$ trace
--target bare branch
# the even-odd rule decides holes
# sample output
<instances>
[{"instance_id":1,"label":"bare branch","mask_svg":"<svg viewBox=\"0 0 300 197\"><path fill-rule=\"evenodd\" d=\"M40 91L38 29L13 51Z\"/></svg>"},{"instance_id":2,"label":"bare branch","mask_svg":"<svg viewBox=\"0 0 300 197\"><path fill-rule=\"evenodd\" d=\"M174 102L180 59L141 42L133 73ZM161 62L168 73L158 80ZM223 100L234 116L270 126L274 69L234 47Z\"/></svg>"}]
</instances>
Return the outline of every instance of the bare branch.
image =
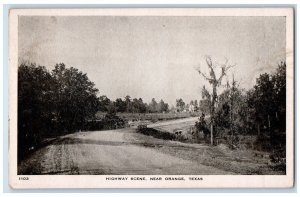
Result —
<instances>
[{"instance_id":1,"label":"bare branch","mask_svg":"<svg viewBox=\"0 0 300 197\"><path fill-rule=\"evenodd\" d=\"M196 68L196 69L200 75L202 75L206 80L211 81L212 79L208 77L202 72L201 72L200 68Z\"/></svg>"},{"instance_id":2,"label":"bare branch","mask_svg":"<svg viewBox=\"0 0 300 197\"><path fill-rule=\"evenodd\" d=\"M231 68L235 66L236 65L228 65L226 64L228 63L222 65L222 71L220 76L218 80L217 81L217 82L219 86L221 82L223 77L225 76L227 71Z\"/></svg>"},{"instance_id":3,"label":"bare branch","mask_svg":"<svg viewBox=\"0 0 300 197\"><path fill-rule=\"evenodd\" d=\"M212 68L213 67L211 57L210 56L206 56L205 59L206 62L209 67Z\"/></svg>"},{"instance_id":4,"label":"bare branch","mask_svg":"<svg viewBox=\"0 0 300 197\"><path fill-rule=\"evenodd\" d=\"M216 76L214 71L214 67L210 56L206 56L205 59L206 62L210 70L211 82L214 80L216 80Z\"/></svg>"}]
</instances>

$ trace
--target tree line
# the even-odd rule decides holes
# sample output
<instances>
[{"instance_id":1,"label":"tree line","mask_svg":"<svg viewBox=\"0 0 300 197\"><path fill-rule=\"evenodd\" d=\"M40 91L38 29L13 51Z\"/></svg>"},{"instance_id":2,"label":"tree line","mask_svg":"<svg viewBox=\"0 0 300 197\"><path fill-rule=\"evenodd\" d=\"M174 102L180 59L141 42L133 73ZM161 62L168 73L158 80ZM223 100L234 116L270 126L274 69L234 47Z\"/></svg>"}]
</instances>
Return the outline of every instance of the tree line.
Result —
<instances>
[{"instance_id":1,"label":"tree line","mask_svg":"<svg viewBox=\"0 0 300 197\"><path fill-rule=\"evenodd\" d=\"M99 97L99 111L103 112L114 113L118 112L123 113L165 113L169 112L169 104L165 102L161 99L158 103L155 98L152 98L151 102L149 104L145 102L144 102L142 98L133 98L133 99L128 95L123 99L118 97L115 101L111 101L107 96L103 95Z\"/></svg>"},{"instance_id":2,"label":"tree line","mask_svg":"<svg viewBox=\"0 0 300 197\"><path fill-rule=\"evenodd\" d=\"M144 102L141 98L132 98L128 96L111 100L105 95L99 96L99 91L89 79L86 74L73 67L67 68L64 63L56 64L53 70L49 71L44 67L30 63L21 63L18 69L18 159L22 159L31 148L39 145L45 137L55 136L76 131L85 128L106 128L105 124L109 128L121 127L125 124L123 120L116 116L116 112L127 113L164 113L189 111L200 112L209 115L208 119L203 118L195 124L199 131L208 131L206 141L210 141L212 145L216 144L216 139L225 139L233 147L238 146L240 135L257 135L257 144L266 149L276 148L285 151L286 105L286 62L281 62L274 73L264 73L259 76L253 88L246 90L240 88L238 83L232 75L230 82L224 84L223 79L227 72L232 67L226 63L219 65L214 63L207 57L206 62L210 70L209 75L205 75L201 70L197 71L211 86L211 93L204 85L202 89L202 100L195 100L185 103L182 98L176 99L176 106L171 106L162 100L158 101L154 98L148 103ZM105 117L100 121L95 121L97 111L106 112ZM215 70L220 67L221 73L217 78ZM94 121L92 127L85 127L90 121ZM223 88L221 93L217 94L219 88Z\"/></svg>"},{"instance_id":3,"label":"tree line","mask_svg":"<svg viewBox=\"0 0 300 197\"><path fill-rule=\"evenodd\" d=\"M103 95L99 97L99 111L103 112L114 113L118 112L123 113L158 113L181 112L197 112L201 110L205 110L205 102L200 101L198 106L198 100L191 100L189 104L184 102L182 98L176 99L176 107L172 106L171 106L162 99L159 102L154 98L151 99L151 102L148 103L144 102L142 98L133 98L133 99L128 95L123 98L118 98L114 101L110 100L107 96Z\"/></svg>"},{"instance_id":4,"label":"tree line","mask_svg":"<svg viewBox=\"0 0 300 197\"><path fill-rule=\"evenodd\" d=\"M76 130L88 120L93 118L98 110L99 100L97 97L98 89L96 88L94 83L89 80L86 74L73 67L67 68L63 63L54 65L56 66L50 73L45 67L36 65L31 63L22 63L18 69L18 159L23 158L30 149L34 148L40 144L45 136L55 136L60 133L71 132Z\"/></svg>"},{"instance_id":5,"label":"tree line","mask_svg":"<svg viewBox=\"0 0 300 197\"><path fill-rule=\"evenodd\" d=\"M229 144L233 147L237 147L240 142L240 136L252 135L257 137L256 144L257 148L268 150L277 150L278 154L283 154L282 157L285 157L286 134L286 63L283 61L278 64L275 72L261 74L256 80L254 87L248 90L241 89L233 74L230 80L222 84L222 75L226 76L229 66L225 64L214 64L208 56L206 60L211 74L208 76L198 70L199 74L209 82L213 91L211 92L203 85L202 92L203 102L205 101L208 105L210 118L206 121L199 121L195 124L202 132L204 127L210 130L209 135L210 139L205 139L213 145L217 143L216 139L226 139ZM216 77L216 69L222 69L219 78ZM217 89L224 89L217 95Z\"/></svg>"},{"instance_id":6,"label":"tree line","mask_svg":"<svg viewBox=\"0 0 300 197\"><path fill-rule=\"evenodd\" d=\"M153 98L149 104L145 103L141 98L135 98L131 99L128 95L124 99L118 98L114 101L103 95L98 97L99 91L88 77L86 73L84 73L73 67L68 68L62 63L56 64L53 70L48 71L45 67L28 62L20 63L18 70L18 158L19 160L25 156L29 150L41 144L45 137L53 137L67 133L69 133L83 129L94 129L94 130L118 128L125 125L125 121L116 116L116 112L139 113L165 113L169 112L169 105L162 100L158 102ZM96 120L96 113L99 111L107 113L104 118L100 120Z\"/></svg>"}]
</instances>

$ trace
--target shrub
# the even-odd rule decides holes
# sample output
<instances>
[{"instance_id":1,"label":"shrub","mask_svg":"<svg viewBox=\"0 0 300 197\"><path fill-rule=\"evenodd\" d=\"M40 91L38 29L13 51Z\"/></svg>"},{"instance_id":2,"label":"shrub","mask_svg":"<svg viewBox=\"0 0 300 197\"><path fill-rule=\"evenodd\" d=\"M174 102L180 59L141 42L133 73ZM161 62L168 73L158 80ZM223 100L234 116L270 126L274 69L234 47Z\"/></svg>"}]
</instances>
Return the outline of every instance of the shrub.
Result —
<instances>
[{"instance_id":1,"label":"shrub","mask_svg":"<svg viewBox=\"0 0 300 197\"><path fill-rule=\"evenodd\" d=\"M175 140L177 136L175 134L167 132L161 131L156 130L156 129L144 127L142 126L140 127L138 127L137 131L145 135L152 136L159 139L170 140Z\"/></svg>"}]
</instances>

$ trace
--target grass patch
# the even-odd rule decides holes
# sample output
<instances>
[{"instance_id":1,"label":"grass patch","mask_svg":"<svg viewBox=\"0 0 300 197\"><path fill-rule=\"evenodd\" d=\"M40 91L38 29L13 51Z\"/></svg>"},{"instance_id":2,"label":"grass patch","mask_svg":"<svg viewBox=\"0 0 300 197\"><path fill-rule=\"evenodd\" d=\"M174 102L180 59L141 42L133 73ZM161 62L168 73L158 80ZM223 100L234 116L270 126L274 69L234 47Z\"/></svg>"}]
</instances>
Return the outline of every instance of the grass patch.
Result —
<instances>
[{"instance_id":1,"label":"grass patch","mask_svg":"<svg viewBox=\"0 0 300 197\"><path fill-rule=\"evenodd\" d=\"M138 132L143 134L145 135L152 136L159 139L168 140L174 140L176 139L176 135L172 133L160 131L156 130L152 128L138 128L137 130Z\"/></svg>"}]
</instances>

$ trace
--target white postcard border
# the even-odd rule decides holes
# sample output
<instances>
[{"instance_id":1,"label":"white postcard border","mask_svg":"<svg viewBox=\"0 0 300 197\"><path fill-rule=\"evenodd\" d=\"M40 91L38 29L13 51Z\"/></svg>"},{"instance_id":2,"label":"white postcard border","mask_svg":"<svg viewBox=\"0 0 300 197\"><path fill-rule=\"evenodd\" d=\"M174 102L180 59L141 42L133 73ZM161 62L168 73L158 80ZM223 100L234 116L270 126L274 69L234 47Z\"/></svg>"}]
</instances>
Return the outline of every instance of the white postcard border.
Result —
<instances>
[{"instance_id":1,"label":"white postcard border","mask_svg":"<svg viewBox=\"0 0 300 197\"><path fill-rule=\"evenodd\" d=\"M125 8L123 9L14 9L10 10L9 21L9 183L12 188L282 188L293 187L294 181L294 21L293 8L135 8L133 9ZM24 175L17 175L17 79L18 57L18 16L26 16L24 15L55 16L155 16L286 16L286 48L287 54L286 58L287 68L287 131L286 136L287 142L286 146L287 150L286 160L287 166L286 175L189 175L182 176L142 175L118 175L114 176L108 175L36 175L26 176L30 180L19 180ZM125 181L109 181L105 179L108 177L127 177L129 180ZM185 177L185 181L166 181L164 177ZM140 181L130 180L133 177L146 177L148 181ZM148 177L162 177L163 181L150 181ZM196 177L204 179L200 181L190 181L188 177Z\"/></svg>"}]
</instances>

